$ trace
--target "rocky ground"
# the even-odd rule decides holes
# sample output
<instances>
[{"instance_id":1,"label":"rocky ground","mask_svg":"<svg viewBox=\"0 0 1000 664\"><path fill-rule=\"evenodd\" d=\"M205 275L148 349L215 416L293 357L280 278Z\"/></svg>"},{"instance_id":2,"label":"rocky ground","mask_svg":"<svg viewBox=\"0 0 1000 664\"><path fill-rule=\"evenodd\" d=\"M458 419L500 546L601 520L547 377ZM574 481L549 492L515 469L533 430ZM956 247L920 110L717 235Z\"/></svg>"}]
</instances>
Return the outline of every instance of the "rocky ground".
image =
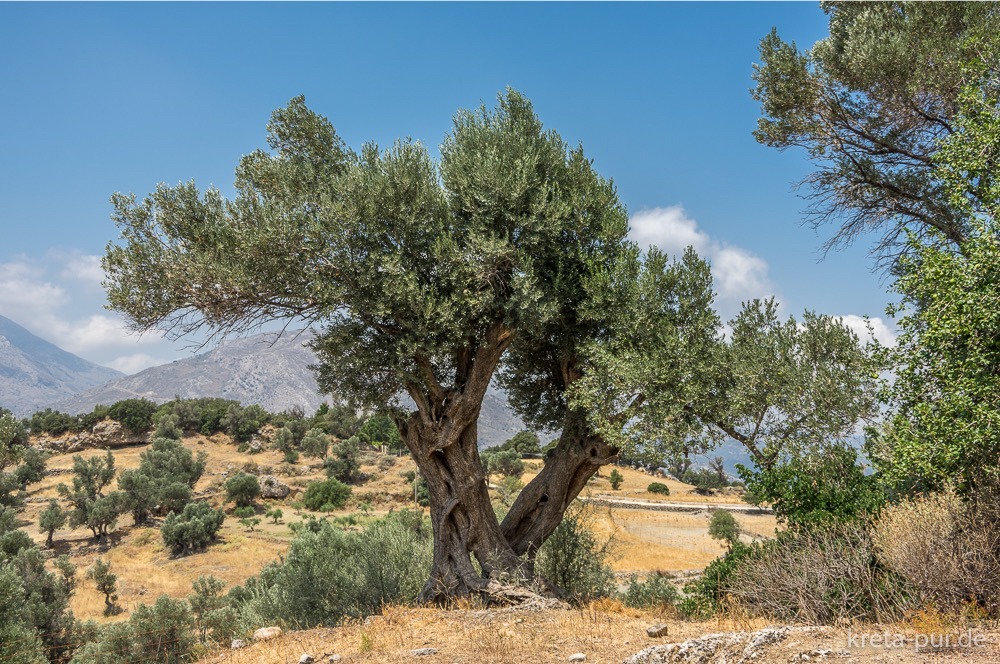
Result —
<instances>
[{"instance_id":1,"label":"rocky ground","mask_svg":"<svg viewBox=\"0 0 1000 664\"><path fill-rule=\"evenodd\" d=\"M268 634L268 638L216 653L202 661L208 662L386 662L469 663L592 662L638 664L684 663L696 664L735 664L745 662L891 662L962 661L980 663L1000 661L1000 632L957 630L948 634L921 634L903 625L884 626L864 625L846 628L770 625L757 621L684 622L653 613L625 608L616 602L601 601L583 609L533 608L478 610L474 607L446 610L391 607L383 615L336 628Z\"/></svg>"}]
</instances>

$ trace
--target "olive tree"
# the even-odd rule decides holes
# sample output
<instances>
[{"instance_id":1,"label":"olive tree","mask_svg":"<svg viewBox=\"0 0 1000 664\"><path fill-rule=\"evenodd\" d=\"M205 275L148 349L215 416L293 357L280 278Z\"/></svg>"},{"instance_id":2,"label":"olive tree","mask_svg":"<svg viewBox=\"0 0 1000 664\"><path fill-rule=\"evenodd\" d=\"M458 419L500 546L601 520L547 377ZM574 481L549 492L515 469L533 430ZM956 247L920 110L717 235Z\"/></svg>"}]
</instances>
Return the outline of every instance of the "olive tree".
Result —
<instances>
[{"instance_id":1,"label":"olive tree","mask_svg":"<svg viewBox=\"0 0 1000 664\"><path fill-rule=\"evenodd\" d=\"M104 261L110 305L125 314L135 330L162 328L180 336L206 328L223 333L247 329L274 319L297 318L322 329L315 343L321 387L371 413L395 405L397 427L428 485L435 538L435 564L423 597L430 599L482 590L489 576L522 565L494 518L477 447L477 422L482 400L502 358L520 330L542 326L560 312L553 262L563 245L574 243L595 253L621 243L628 221L610 183L596 174L581 148L569 148L555 132L543 128L527 99L512 91L500 96L497 108L458 112L436 163L421 144L405 139L385 150L368 143L357 153L346 146L327 120L309 110L301 97L274 113L269 128L270 152L256 151L241 159L236 178L237 197L228 201L214 188L201 194L193 183L163 186L144 200L117 193L112 200L123 241L109 246ZM411 412L401 410L404 395L415 405Z\"/></svg>"},{"instance_id":2,"label":"olive tree","mask_svg":"<svg viewBox=\"0 0 1000 664\"><path fill-rule=\"evenodd\" d=\"M874 249L884 259L907 253L909 232L928 242L943 242L955 250L969 235L975 215L953 203L943 185L941 163L935 157L941 141L955 134L959 94L970 83L985 91L997 91L997 77L980 77L965 66L974 59L996 72L1000 55L1000 11L995 3L831 2L823 4L829 18L829 36L804 51L781 39L775 30L761 41L761 64L755 67L755 98L762 103L762 115L755 136L760 143L780 149L803 148L814 164L814 171L804 180L811 204L808 219L816 225L831 223L838 226L827 247L849 243L870 232L880 236Z\"/></svg>"}]
</instances>

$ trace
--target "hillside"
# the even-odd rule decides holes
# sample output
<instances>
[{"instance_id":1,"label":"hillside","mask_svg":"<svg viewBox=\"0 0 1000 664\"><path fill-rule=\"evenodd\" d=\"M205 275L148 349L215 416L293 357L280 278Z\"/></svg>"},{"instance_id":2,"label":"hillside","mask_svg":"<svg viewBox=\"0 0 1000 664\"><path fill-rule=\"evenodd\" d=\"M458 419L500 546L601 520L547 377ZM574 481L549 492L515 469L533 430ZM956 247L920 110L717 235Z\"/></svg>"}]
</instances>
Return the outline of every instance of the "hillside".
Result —
<instances>
[{"instance_id":1,"label":"hillside","mask_svg":"<svg viewBox=\"0 0 1000 664\"><path fill-rule=\"evenodd\" d=\"M68 413L90 412L97 404L107 405L122 399L142 397L157 402L164 402L179 396L183 398L216 397L237 400L245 405L257 404L272 412L281 412L298 406L308 413L313 413L326 398L320 393L310 366L316 362L315 354L305 344L313 337L310 331L293 331L279 337L266 333L225 341L207 352L120 378L72 396L64 396L58 401L49 401L44 404ZM523 423L507 406L503 392L491 390L484 400L479 425L479 446L485 447L502 443L523 428Z\"/></svg>"},{"instance_id":2,"label":"hillside","mask_svg":"<svg viewBox=\"0 0 1000 664\"><path fill-rule=\"evenodd\" d=\"M92 363L62 349L30 332L10 319L0 315L0 405L9 409L19 416L23 416L92 387L123 376L120 372Z\"/></svg>"}]
</instances>

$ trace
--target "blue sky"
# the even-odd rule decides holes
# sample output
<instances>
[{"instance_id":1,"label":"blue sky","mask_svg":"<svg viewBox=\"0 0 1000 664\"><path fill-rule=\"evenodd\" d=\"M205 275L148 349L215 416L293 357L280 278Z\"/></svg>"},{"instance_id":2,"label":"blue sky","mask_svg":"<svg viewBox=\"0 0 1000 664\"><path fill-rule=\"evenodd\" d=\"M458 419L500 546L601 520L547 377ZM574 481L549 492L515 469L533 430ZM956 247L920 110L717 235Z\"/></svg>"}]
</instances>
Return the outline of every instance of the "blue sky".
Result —
<instances>
[{"instance_id":1,"label":"blue sky","mask_svg":"<svg viewBox=\"0 0 1000 664\"><path fill-rule=\"evenodd\" d=\"M128 336L116 315L105 310L97 258L118 233L109 218L108 196L115 191L149 192L156 184L190 180L229 191L238 157L263 145L269 112L301 93L312 108L330 118L349 145L411 136L435 148L448 130L455 109L491 102L508 85L530 96L542 121L573 143L581 142L601 173L613 178L634 219L635 239L676 251L691 242L714 263L723 314L733 314L742 298L775 294L790 314L808 308L833 315L882 317L888 297L863 244L822 258L820 247L828 233L799 225L805 204L791 186L810 170L803 155L760 147L751 136L760 110L748 93L759 40L775 25L782 36L807 46L826 35L828 21L816 3L526 4L238 4L22 4L0 3L0 127L3 149L0 155L0 313L82 357L130 372L191 353L185 343Z\"/></svg>"}]
</instances>

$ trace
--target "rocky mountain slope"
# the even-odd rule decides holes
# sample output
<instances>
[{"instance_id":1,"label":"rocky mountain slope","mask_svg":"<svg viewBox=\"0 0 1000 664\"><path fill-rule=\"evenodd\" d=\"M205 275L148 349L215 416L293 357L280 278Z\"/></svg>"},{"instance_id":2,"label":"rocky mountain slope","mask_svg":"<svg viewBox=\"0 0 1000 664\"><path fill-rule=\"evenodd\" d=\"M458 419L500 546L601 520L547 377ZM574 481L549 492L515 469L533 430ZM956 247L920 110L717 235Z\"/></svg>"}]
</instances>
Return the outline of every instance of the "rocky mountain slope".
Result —
<instances>
[{"instance_id":1,"label":"rocky mountain slope","mask_svg":"<svg viewBox=\"0 0 1000 664\"><path fill-rule=\"evenodd\" d=\"M97 404L109 404L122 399L139 397L161 402L180 396L185 398L216 397L236 400L244 404L258 404L273 413L300 406L306 413L313 413L326 398L319 393L314 376L308 367L317 361L313 353L305 344L313 337L307 331L299 334L291 332L279 337L267 333L225 341L205 353L152 368L47 404L59 410L72 413L88 412ZM479 429L480 446L500 444L523 428L523 423L508 409L503 392L491 391L484 400Z\"/></svg>"},{"instance_id":2,"label":"rocky mountain slope","mask_svg":"<svg viewBox=\"0 0 1000 664\"><path fill-rule=\"evenodd\" d=\"M52 403L122 376L120 372L87 361L54 345L35 335L8 318L0 315L0 405L11 410L19 416L25 416Z\"/></svg>"}]
</instances>

